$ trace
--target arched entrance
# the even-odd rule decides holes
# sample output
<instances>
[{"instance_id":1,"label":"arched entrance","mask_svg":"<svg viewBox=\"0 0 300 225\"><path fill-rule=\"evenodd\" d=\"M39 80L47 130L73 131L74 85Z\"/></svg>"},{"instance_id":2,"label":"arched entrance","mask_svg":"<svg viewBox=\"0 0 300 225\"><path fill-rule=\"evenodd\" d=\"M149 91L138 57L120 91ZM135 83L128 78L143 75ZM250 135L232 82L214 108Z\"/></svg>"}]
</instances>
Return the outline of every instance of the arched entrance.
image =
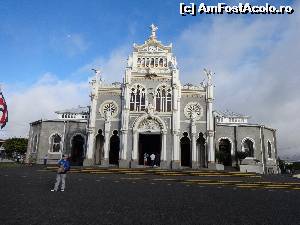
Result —
<instances>
[{"instance_id":1,"label":"arched entrance","mask_svg":"<svg viewBox=\"0 0 300 225\"><path fill-rule=\"evenodd\" d=\"M158 166L160 165L161 147L161 135L159 134L153 134L149 133L151 134L139 134L139 165L144 165L144 159L145 153L147 156L147 160L146 165L150 165L150 155L153 154L155 155L155 160L154 165Z\"/></svg>"},{"instance_id":2,"label":"arched entrance","mask_svg":"<svg viewBox=\"0 0 300 225\"><path fill-rule=\"evenodd\" d=\"M104 137L102 133L103 133L102 129L100 129L99 128L98 133L96 137L95 146L95 164L99 164L101 163L101 159L103 159L104 155L103 147L104 145Z\"/></svg>"},{"instance_id":3,"label":"arched entrance","mask_svg":"<svg viewBox=\"0 0 300 225\"><path fill-rule=\"evenodd\" d=\"M206 139L204 137L203 133L201 132L200 131L199 136L197 140L197 147L199 155L199 157L198 158L200 167L207 167L206 163L207 161L207 156L205 147L205 143Z\"/></svg>"},{"instance_id":4,"label":"arched entrance","mask_svg":"<svg viewBox=\"0 0 300 225\"><path fill-rule=\"evenodd\" d=\"M71 165L80 166L84 165L83 164L84 151L84 147L85 141L83 136L78 134L73 137L71 143L72 144L71 151Z\"/></svg>"},{"instance_id":5,"label":"arched entrance","mask_svg":"<svg viewBox=\"0 0 300 225\"><path fill-rule=\"evenodd\" d=\"M232 166L231 149L231 144L229 140L227 139L221 139L219 142L219 159L220 163L221 163L225 166Z\"/></svg>"},{"instance_id":6,"label":"arched entrance","mask_svg":"<svg viewBox=\"0 0 300 225\"><path fill-rule=\"evenodd\" d=\"M118 164L119 159L120 143L120 139L118 135L118 131L116 130L113 131L113 135L110 139L110 143L109 160L109 164L119 165Z\"/></svg>"},{"instance_id":7,"label":"arched entrance","mask_svg":"<svg viewBox=\"0 0 300 225\"><path fill-rule=\"evenodd\" d=\"M181 151L181 166L187 166L187 167L191 166L191 154L190 139L188 137L188 133L184 131L183 136L185 136L180 139Z\"/></svg>"},{"instance_id":8,"label":"arched entrance","mask_svg":"<svg viewBox=\"0 0 300 225\"><path fill-rule=\"evenodd\" d=\"M131 166L135 167L142 163L144 159L144 153L146 152L151 155L153 152L156 156L155 166L156 165L164 166L166 162L166 137L167 131L165 123L161 118L153 114L153 108L151 104L149 104L147 110L147 114L142 115L135 120L133 124L133 144L132 161Z\"/></svg>"}]
</instances>

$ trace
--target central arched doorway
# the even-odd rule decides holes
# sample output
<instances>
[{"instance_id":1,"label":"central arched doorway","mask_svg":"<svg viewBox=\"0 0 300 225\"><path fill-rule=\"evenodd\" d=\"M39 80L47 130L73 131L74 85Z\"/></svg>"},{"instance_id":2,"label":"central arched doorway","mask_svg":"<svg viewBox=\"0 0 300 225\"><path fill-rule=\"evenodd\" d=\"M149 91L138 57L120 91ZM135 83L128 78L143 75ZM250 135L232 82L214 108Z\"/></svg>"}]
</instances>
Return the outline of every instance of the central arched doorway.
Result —
<instances>
[{"instance_id":1,"label":"central arched doorway","mask_svg":"<svg viewBox=\"0 0 300 225\"><path fill-rule=\"evenodd\" d=\"M231 148L231 144L229 140L227 139L221 139L219 142L219 150L220 154L219 155L219 159L220 163L221 163L225 166L232 166Z\"/></svg>"},{"instance_id":2,"label":"central arched doorway","mask_svg":"<svg viewBox=\"0 0 300 225\"><path fill-rule=\"evenodd\" d=\"M161 150L161 134L139 134L139 165L151 165L150 159L150 155L153 154L155 155L154 165L159 166L160 166ZM148 157L147 158L146 162L144 162L144 156Z\"/></svg>"},{"instance_id":3,"label":"central arched doorway","mask_svg":"<svg viewBox=\"0 0 300 225\"><path fill-rule=\"evenodd\" d=\"M155 160L154 165L159 166L166 166L166 151L167 135L167 131L165 123L161 118L153 114L154 107L150 103L147 109L147 113L139 117L134 121L133 126L133 142L132 161L131 166L136 167L134 166L144 165L143 160L144 162L144 153L150 154L155 153Z\"/></svg>"},{"instance_id":4,"label":"central arched doorway","mask_svg":"<svg viewBox=\"0 0 300 225\"><path fill-rule=\"evenodd\" d=\"M85 141L83 136L81 135L76 135L72 138L71 145L72 143L71 152L71 165L80 166L84 165L83 164L84 152L84 147Z\"/></svg>"},{"instance_id":5,"label":"central arched doorway","mask_svg":"<svg viewBox=\"0 0 300 225\"><path fill-rule=\"evenodd\" d=\"M183 136L180 140L181 150L181 166L190 167L191 165L191 153L190 140L186 131L185 133L184 131Z\"/></svg>"},{"instance_id":6,"label":"central arched doorway","mask_svg":"<svg viewBox=\"0 0 300 225\"><path fill-rule=\"evenodd\" d=\"M110 139L110 143L109 160L109 164L118 165L119 161L120 142L120 139L118 135L118 131L116 130L113 131L113 135Z\"/></svg>"}]
</instances>

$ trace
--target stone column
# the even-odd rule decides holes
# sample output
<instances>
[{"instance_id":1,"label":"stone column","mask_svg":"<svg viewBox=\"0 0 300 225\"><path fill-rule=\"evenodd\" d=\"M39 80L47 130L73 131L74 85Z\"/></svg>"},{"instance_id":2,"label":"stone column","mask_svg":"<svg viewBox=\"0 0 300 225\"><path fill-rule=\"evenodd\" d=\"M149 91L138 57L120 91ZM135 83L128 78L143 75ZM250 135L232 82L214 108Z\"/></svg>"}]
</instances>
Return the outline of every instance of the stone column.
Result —
<instances>
[{"instance_id":1,"label":"stone column","mask_svg":"<svg viewBox=\"0 0 300 225\"><path fill-rule=\"evenodd\" d=\"M104 128L104 157L101 161L101 165L108 166L109 162L109 146L110 138L111 122L109 116L106 115L106 118ZM111 113L109 112L105 113L107 114Z\"/></svg>"},{"instance_id":2,"label":"stone column","mask_svg":"<svg viewBox=\"0 0 300 225\"><path fill-rule=\"evenodd\" d=\"M129 161L127 158L128 145L127 143L128 137L128 133L129 113L129 107L130 101L129 103L130 98L129 93L129 88L127 83L125 83L123 87L123 94L122 117L121 122L122 126L121 131L121 150L119 163L119 167L122 168L128 168L129 166Z\"/></svg>"},{"instance_id":3,"label":"stone column","mask_svg":"<svg viewBox=\"0 0 300 225\"><path fill-rule=\"evenodd\" d=\"M161 148L162 146L161 156L160 167L166 169L167 167L167 154L166 150L167 146L166 139L167 132L168 131L164 130L160 133L162 134L162 144Z\"/></svg>"},{"instance_id":4,"label":"stone column","mask_svg":"<svg viewBox=\"0 0 300 225\"><path fill-rule=\"evenodd\" d=\"M87 131L88 135L87 148L86 155L85 159L83 163L84 166L89 166L94 164L94 160L95 140L95 127L97 108L97 104L99 93L99 88L101 85L100 70L94 70L96 74L92 81L90 82L91 90L90 99L91 97L91 105L89 109L89 115Z\"/></svg>"},{"instance_id":5,"label":"stone column","mask_svg":"<svg viewBox=\"0 0 300 225\"><path fill-rule=\"evenodd\" d=\"M134 168L138 166L138 134L137 130L133 130L133 148L132 152L131 167Z\"/></svg>"},{"instance_id":6,"label":"stone column","mask_svg":"<svg viewBox=\"0 0 300 225\"><path fill-rule=\"evenodd\" d=\"M192 112L191 119L191 134L192 150L192 168L198 168L197 152L196 143L196 126L195 121L196 115L193 113Z\"/></svg>"},{"instance_id":7,"label":"stone column","mask_svg":"<svg viewBox=\"0 0 300 225\"><path fill-rule=\"evenodd\" d=\"M213 94L213 86L212 84L208 84L207 89L207 141L208 155L208 159L209 163L215 163L215 158L214 141L214 123L212 110Z\"/></svg>"},{"instance_id":8,"label":"stone column","mask_svg":"<svg viewBox=\"0 0 300 225\"><path fill-rule=\"evenodd\" d=\"M172 157L171 168L174 169L179 169L181 166L179 154L179 143L180 123L180 106L181 90L180 83L178 77L179 77L179 73L177 69L176 69L172 72L173 78L173 102L172 127L172 134L173 140Z\"/></svg>"},{"instance_id":9,"label":"stone column","mask_svg":"<svg viewBox=\"0 0 300 225\"><path fill-rule=\"evenodd\" d=\"M179 156L179 132L177 131L173 131L173 151L172 166L171 164L173 170L174 169L179 169L181 165L180 163Z\"/></svg>"}]
</instances>

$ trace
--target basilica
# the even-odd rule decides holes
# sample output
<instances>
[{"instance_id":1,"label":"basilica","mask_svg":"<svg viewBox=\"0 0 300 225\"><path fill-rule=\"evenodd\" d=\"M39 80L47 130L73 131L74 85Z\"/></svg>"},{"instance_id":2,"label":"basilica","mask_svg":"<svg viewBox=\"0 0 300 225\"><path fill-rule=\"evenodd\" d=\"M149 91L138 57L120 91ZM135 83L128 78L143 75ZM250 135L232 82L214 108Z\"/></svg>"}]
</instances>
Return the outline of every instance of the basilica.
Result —
<instances>
[{"instance_id":1,"label":"basilica","mask_svg":"<svg viewBox=\"0 0 300 225\"><path fill-rule=\"evenodd\" d=\"M50 163L56 163L62 154L68 154L73 165L130 168L141 168L150 166L149 159L144 157L155 154L155 165L164 169L182 169L186 168L223 170L230 167L235 167L245 172L270 173L278 173L276 130L260 124L252 124L248 122L249 116L228 111L218 111L213 109L214 97L213 72L204 69L205 82L200 85L182 84L176 58L173 53L171 44L165 45L157 39L157 27L152 24L149 38L141 45L134 44L125 69L122 83L107 84L103 82L100 70L94 68L95 76L90 82L91 90L90 97L91 101L89 106L57 111L57 119L49 120L41 120L30 123L29 140L26 160L41 163L46 154Z\"/></svg>"}]
</instances>

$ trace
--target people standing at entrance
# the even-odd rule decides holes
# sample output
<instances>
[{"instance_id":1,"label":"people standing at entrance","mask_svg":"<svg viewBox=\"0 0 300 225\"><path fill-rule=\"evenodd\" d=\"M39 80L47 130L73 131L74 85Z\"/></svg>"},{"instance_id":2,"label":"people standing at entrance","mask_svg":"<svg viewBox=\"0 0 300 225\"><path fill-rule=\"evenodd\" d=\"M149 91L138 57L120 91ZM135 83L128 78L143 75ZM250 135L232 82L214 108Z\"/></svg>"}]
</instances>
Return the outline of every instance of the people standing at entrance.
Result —
<instances>
[{"instance_id":1,"label":"people standing at entrance","mask_svg":"<svg viewBox=\"0 0 300 225\"><path fill-rule=\"evenodd\" d=\"M153 168L155 161L155 159L156 157L154 153L153 152L150 156L151 161L151 165Z\"/></svg>"},{"instance_id":2,"label":"people standing at entrance","mask_svg":"<svg viewBox=\"0 0 300 225\"><path fill-rule=\"evenodd\" d=\"M68 160L68 156L67 155L63 155L63 157L58 163L58 167L59 167L57 171L56 182L54 187L55 188L50 191L54 192L59 190L58 189L61 182L61 191L63 192L65 188L65 182L67 173L70 169L70 164Z\"/></svg>"},{"instance_id":3,"label":"people standing at entrance","mask_svg":"<svg viewBox=\"0 0 300 225\"><path fill-rule=\"evenodd\" d=\"M148 165L147 164L148 159L149 155L148 153L144 153L144 166Z\"/></svg>"},{"instance_id":4,"label":"people standing at entrance","mask_svg":"<svg viewBox=\"0 0 300 225\"><path fill-rule=\"evenodd\" d=\"M46 167L47 163L48 157L47 153L44 157L44 164Z\"/></svg>"}]
</instances>

